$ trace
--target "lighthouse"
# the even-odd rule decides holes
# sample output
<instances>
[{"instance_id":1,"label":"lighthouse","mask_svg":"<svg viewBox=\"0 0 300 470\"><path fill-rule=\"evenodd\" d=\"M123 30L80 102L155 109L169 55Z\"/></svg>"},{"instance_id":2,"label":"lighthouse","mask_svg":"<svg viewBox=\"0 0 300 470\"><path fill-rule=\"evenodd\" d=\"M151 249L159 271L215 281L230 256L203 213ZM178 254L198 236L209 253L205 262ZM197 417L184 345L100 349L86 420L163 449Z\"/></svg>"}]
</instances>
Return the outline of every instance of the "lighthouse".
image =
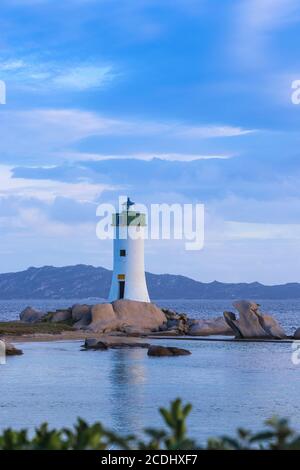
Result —
<instances>
[{"instance_id":1,"label":"lighthouse","mask_svg":"<svg viewBox=\"0 0 300 470\"><path fill-rule=\"evenodd\" d=\"M144 234L146 223L146 217L144 213L133 210L134 203L128 197L126 203L122 205L124 208L121 212L113 214L114 237L113 256L113 269L112 282L109 295L109 302L120 299L126 299L146 302L150 302L148 291L146 283L144 261Z\"/></svg>"}]
</instances>

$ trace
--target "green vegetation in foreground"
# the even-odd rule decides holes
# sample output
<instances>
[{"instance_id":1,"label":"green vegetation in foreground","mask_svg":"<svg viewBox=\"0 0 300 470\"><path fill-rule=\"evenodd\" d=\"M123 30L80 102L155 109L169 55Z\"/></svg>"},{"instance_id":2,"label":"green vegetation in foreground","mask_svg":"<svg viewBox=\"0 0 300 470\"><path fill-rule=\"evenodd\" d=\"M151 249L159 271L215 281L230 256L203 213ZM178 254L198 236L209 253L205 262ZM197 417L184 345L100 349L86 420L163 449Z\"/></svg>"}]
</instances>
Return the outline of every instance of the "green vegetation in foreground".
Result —
<instances>
[{"instance_id":1,"label":"green vegetation in foreground","mask_svg":"<svg viewBox=\"0 0 300 470\"><path fill-rule=\"evenodd\" d=\"M42 333L43 334L59 334L66 331L74 331L73 327L65 323L50 323L46 322L30 323L24 323L17 321L13 322L0 322L0 335L13 335L18 336L34 334Z\"/></svg>"},{"instance_id":2,"label":"green vegetation in foreground","mask_svg":"<svg viewBox=\"0 0 300 470\"><path fill-rule=\"evenodd\" d=\"M27 430L15 431L11 429L4 430L0 437L0 450L101 450L115 448L129 450L139 449L144 450L190 450L194 449L225 450L245 450L249 449L278 450L293 450L300 449L300 437L289 426L287 420L274 418L266 422L267 429L259 433L253 433L247 430L239 429L236 436L210 439L204 447L199 446L195 441L187 437L186 419L192 408L190 404L183 405L180 398L172 402L169 409L161 408L160 412L166 425L166 429L144 429L145 440L141 440L134 436L123 437L104 428L100 422L90 426L80 418L73 429L50 430L47 423L42 424L35 432L33 437L29 439Z\"/></svg>"}]
</instances>

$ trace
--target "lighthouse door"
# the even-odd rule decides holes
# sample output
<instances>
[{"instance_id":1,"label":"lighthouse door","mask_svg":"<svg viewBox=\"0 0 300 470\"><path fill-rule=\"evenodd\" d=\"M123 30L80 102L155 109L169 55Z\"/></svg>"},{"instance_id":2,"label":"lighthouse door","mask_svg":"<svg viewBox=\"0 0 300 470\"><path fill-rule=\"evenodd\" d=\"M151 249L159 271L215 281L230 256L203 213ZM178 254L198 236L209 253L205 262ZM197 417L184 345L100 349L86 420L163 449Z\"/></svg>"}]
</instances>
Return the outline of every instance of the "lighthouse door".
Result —
<instances>
[{"instance_id":1,"label":"lighthouse door","mask_svg":"<svg viewBox=\"0 0 300 470\"><path fill-rule=\"evenodd\" d=\"M125 286L125 281L123 280L121 281L119 281L119 299L123 299L124 298Z\"/></svg>"}]
</instances>

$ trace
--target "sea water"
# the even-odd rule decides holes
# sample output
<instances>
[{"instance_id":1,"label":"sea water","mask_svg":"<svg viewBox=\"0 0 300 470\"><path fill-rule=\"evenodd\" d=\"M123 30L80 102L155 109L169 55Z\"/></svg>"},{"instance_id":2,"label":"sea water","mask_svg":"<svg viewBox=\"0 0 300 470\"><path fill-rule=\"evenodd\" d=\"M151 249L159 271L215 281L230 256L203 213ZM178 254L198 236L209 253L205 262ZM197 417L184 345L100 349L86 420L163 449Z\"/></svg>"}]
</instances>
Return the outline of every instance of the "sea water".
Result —
<instances>
[{"instance_id":1,"label":"sea water","mask_svg":"<svg viewBox=\"0 0 300 470\"><path fill-rule=\"evenodd\" d=\"M112 429L122 433L142 433L142 428L163 425L158 412L158 406L168 406L169 402L177 397L193 404L193 410L189 419L189 434L200 442L204 442L208 437L232 433L240 426L252 429L261 429L265 419L275 415L289 417L296 428L300 422L300 366L293 363L291 344L263 343L245 343L181 340L152 340L156 344L177 346L189 349L193 355L170 358L149 358L145 349L130 349L99 351L80 351L81 341L73 341L26 343L20 345L24 352L23 356L8 357L6 365L0 366L0 425L1 429L11 426L15 428L28 427L32 429L43 421L48 421L51 426L71 426L79 415L91 423L99 420ZM230 307L230 301L183 301L157 302L199 317L215 316ZM287 329L300 326L300 302L266 302L261 305L276 315ZM5 319L14 318L19 308L29 304L52 309L62 305L68 306L71 301L25 301L0 302Z\"/></svg>"}]
</instances>

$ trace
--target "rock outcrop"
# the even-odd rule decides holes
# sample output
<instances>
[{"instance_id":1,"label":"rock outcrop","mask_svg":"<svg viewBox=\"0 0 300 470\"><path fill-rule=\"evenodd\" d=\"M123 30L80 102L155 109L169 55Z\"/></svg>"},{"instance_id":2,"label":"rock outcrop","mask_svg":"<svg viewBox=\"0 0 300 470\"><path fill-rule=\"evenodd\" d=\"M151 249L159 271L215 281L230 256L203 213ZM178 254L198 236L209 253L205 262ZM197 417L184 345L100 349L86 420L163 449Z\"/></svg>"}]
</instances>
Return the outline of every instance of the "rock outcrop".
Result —
<instances>
[{"instance_id":1,"label":"rock outcrop","mask_svg":"<svg viewBox=\"0 0 300 470\"><path fill-rule=\"evenodd\" d=\"M198 336L220 335L224 335L224 336L233 334L232 329L227 323L224 317L218 317L214 319L201 320L203 319L197 320L191 320L188 332L189 335Z\"/></svg>"},{"instance_id":2,"label":"rock outcrop","mask_svg":"<svg viewBox=\"0 0 300 470\"><path fill-rule=\"evenodd\" d=\"M192 353L191 352L185 349L174 347L167 347L156 345L151 345L148 350L148 356L161 357L174 356L189 355Z\"/></svg>"},{"instance_id":3,"label":"rock outcrop","mask_svg":"<svg viewBox=\"0 0 300 470\"><path fill-rule=\"evenodd\" d=\"M167 323L163 325L160 329L160 330L179 335L184 335L188 333L189 327L189 320L187 315L183 313L179 313L171 310L169 309L162 309L162 310L165 315L167 319Z\"/></svg>"},{"instance_id":4,"label":"rock outcrop","mask_svg":"<svg viewBox=\"0 0 300 470\"><path fill-rule=\"evenodd\" d=\"M121 326L115 314L113 307L111 303L105 303L101 304L97 304L92 307L91 312L91 322L88 329L98 333L101 332L109 332L119 328Z\"/></svg>"},{"instance_id":5,"label":"rock outcrop","mask_svg":"<svg viewBox=\"0 0 300 470\"><path fill-rule=\"evenodd\" d=\"M29 306L28 305L20 314L20 320L23 322L30 323L34 323L40 321L45 315L45 313L37 310Z\"/></svg>"},{"instance_id":6,"label":"rock outcrop","mask_svg":"<svg viewBox=\"0 0 300 470\"><path fill-rule=\"evenodd\" d=\"M111 303L96 304L95 306L84 304L76 304L68 309L63 309L47 313L41 312L31 307L28 307L20 313L20 321L33 323L43 321L43 322L60 323L64 322L70 324L77 329L88 329L97 333L118 332L128 335L141 336L158 330L168 323L165 314L155 305L151 303L134 301L122 299Z\"/></svg>"},{"instance_id":7,"label":"rock outcrop","mask_svg":"<svg viewBox=\"0 0 300 470\"><path fill-rule=\"evenodd\" d=\"M79 329L87 330L97 333L108 333L112 335L143 336L154 334L158 336L170 336L187 335L198 336L221 335L233 335L237 338L266 338L277 339L286 338L286 334L279 324L271 315L263 314L259 311L259 305L254 302L242 300L233 304L239 313L239 319L234 312L224 312L223 316L211 319L191 319L185 314L166 309L161 309L152 303L142 302L123 299L108 303L103 303L94 305L80 304L75 304L71 308L59 310L45 314L31 307L27 307L20 315L21 321L26 322L54 322L65 323ZM294 339L300 338L300 328L295 334Z\"/></svg>"},{"instance_id":8,"label":"rock outcrop","mask_svg":"<svg viewBox=\"0 0 300 470\"><path fill-rule=\"evenodd\" d=\"M161 334L166 336L187 335L199 336L218 335L232 335L232 330L226 322L224 318L220 317L212 319L189 319L186 314L180 313L167 309L162 309L165 314L167 319L167 323L163 325L160 329Z\"/></svg>"},{"instance_id":9,"label":"rock outcrop","mask_svg":"<svg viewBox=\"0 0 300 470\"><path fill-rule=\"evenodd\" d=\"M71 309L59 310L57 311L52 314L50 321L54 323L64 322L68 322L72 320L72 309L70 308Z\"/></svg>"},{"instance_id":10,"label":"rock outcrop","mask_svg":"<svg viewBox=\"0 0 300 470\"><path fill-rule=\"evenodd\" d=\"M146 335L154 332L150 329L144 329L140 327L126 325L117 330L119 335L123 333L126 337L127 336L135 337L148 336Z\"/></svg>"},{"instance_id":11,"label":"rock outcrop","mask_svg":"<svg viewBox=\"0 0 300 470\"><path fill-rule=\"evenodd\" d=\"M262 314L259 310L259 305L253 302L242 300L233 303L233 306L239 311L239 318L237 319L236 315L232 312L224 312L224 318L228 325L232 330L236 338L258 338L281 339L286 338L286 335L284 331L277 321L270 315Z\"/></svg>"},{"instance_id":12,"label":"rock outcrop","mask_svg":"<svg viewBox=\"0 0 300 470\"><path fill-rule=\"evenodd\" d=\"M83 329L88 326L91 322L92 318L91 313L92 307L91 305L83 304L76 304L72 306L72 319L74 323L74 327L78 329Z\"/></svg>"},{"instance_id":13,"label":"rock outcrop","mask_svg":"<svg viewBox=\"0 0 300 470\"><path fill-rule=\"evenodd\" d=\"M110 304L97 304L92 307L91 314L92 320L88 328L88 329L98 333L106 333L117 330L119 331L123 331L129 328L139 331L147 332L156 331L167 321L166 317L162 311L155 305L151 303L134 301L124 299L115 301Z\"/></svg>"}]
</instances>

